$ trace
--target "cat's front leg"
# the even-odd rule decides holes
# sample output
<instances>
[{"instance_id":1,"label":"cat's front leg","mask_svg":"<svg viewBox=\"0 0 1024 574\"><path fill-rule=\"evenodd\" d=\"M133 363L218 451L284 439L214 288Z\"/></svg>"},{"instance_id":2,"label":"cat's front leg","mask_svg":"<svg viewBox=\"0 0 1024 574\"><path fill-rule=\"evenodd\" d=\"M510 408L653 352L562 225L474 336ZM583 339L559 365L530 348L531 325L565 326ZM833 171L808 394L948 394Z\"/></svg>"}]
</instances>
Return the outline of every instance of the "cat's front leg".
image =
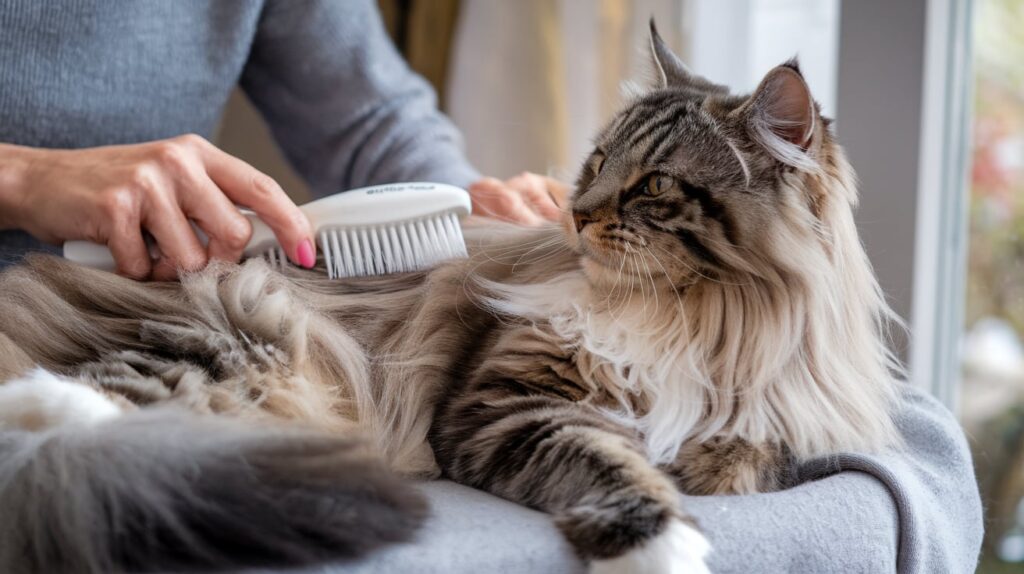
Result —
<instances>
[{"instance_id":1,"label":"cat's front leg","mask_svg":"<svg viewBox=\"0 0 1024 574\"><path fill-rule=\"evenodd\" d=\"M556 523L581 557L591 561L591 572L612 573L708 573L703 559L711 548L692 520L681 511L679 494L670 477L651 465L634 433L610 421L595 408L559 397L531 394L510 380L482 387L449 403L439 413L432 439L441 466L450 478L553 514Z\"/></svg>"},{"instance_id":2,"label":"cat's front leg","mask_svg":"<svg viewBox=\"0 0 1024 574\"><path fill-rule=\"evenodd\" d=\"M746 494L778 490L787 484L791 463L785 449L779 445L767 443L757 444L738 438L718 438L702 441L691 441L682 446L674 463L664 469L675 478L682 492L694 495L713 495Z\"/></svg>"}]
</instances>

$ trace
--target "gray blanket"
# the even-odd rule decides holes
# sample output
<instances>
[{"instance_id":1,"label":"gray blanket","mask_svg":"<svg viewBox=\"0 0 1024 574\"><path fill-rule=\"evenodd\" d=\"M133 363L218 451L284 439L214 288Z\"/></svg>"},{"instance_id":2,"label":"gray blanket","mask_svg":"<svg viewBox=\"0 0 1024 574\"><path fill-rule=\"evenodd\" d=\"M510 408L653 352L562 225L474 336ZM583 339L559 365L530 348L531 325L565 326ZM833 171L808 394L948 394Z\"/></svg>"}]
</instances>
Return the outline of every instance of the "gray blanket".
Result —
<instances>
[{"instance_id":1,"label":"gray blanket","mask_svg":"<svg viewBox=\"0 0 1024 574\"><path fill-rule=\"evenodd\" d=\"M935 400L908 386L904 389L898 421L906 443L904 451L875 456L850 454L806 465L800 472L801 485L781 492L746 496L687 497L686 508L699 519L714 547L709 562L714 573L864 573L897 572L909 574L973 573L983 534L981 504L965 439L954 417ZM387 549L361 562L313 570L322 574L347 572L498 573L585 572L585 566L576 559L546 515L443 480L422 485L433 504L433 517L416 543Z\"/></svg>"}]
</instances>

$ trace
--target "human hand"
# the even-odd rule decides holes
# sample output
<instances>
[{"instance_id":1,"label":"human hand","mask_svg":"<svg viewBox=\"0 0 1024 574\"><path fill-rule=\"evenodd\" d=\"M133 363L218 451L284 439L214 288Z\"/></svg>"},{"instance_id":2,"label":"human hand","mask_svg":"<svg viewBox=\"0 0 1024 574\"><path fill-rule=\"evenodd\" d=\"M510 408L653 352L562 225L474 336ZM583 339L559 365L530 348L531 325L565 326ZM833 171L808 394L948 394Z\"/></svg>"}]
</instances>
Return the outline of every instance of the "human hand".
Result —
<instances>
[{"instance_id":1,"label":"human hand","mask_svg":"<svg viewBox=\"0 0 1024 574\"><path fill-rule=\"evenodd\" d=\"M179 270L190 271L201 269L211 259L238 261L251 235L251 225L234 204L247 206L272 228L286 253L296 263L310 268L316 260L311 224L275 181L241 160L227 154L199 136L187 135L170 139L132 145L109 146L75 150L56 150L0 145L0 158L6 166L6 177L0 178L0 228L21 228L40 239L52 243L82 239L108 246L116 262L118 273L136 279L174 280ZM161 255L152 260L142 233L146 230L155 240ZM192 221L210 238L205 249L188 221Z\"/></svg>"},{"instance_id":2,"label":"human hand","mask_svg":"<svg viewBox=\"0 0 1024 574\"><path fill-rule=\"evenodd\" d=\"M469 192L472 198L474 214L527 225L538 225L547 221L556 221L562 217L564 210L561 206L565 203L569 190L568 186L552 178L529 172L525 172L504 182L488 176L470 185Z\"/></svg>"}]
</instances>

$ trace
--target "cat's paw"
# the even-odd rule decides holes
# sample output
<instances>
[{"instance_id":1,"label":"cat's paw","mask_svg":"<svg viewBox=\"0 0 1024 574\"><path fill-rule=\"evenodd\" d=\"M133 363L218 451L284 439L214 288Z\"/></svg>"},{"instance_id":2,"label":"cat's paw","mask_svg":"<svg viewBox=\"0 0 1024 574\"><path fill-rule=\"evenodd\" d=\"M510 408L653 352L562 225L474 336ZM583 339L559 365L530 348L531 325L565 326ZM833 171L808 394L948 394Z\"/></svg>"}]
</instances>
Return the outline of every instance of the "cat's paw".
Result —
<instances>
[{"instance_id":1,"label":"cat's paw","mask_svg":"<svg viewBox=\"0 0 1024 574\"><path fill-rule=\"evenodd\" d=\"M693 527L678 519L673 519L663 532L643 545L613 559L591 561L590 574L710 574L704 559L712 547L704 536Z\"/></svg>"},{"instance_id":2,"label":"cat's paw","mask_svg":"<svg viewBox=\"0 0 1024 574\"><path fill-rule=\"evenodd\" d=\"M121 414L122 409L109 399L93 388L58 376L41 368L37 368L18 379L12 380L0 385L0 429L13 429L40 431L71 423L95 424Z\"/></svg>"}]
</instances>

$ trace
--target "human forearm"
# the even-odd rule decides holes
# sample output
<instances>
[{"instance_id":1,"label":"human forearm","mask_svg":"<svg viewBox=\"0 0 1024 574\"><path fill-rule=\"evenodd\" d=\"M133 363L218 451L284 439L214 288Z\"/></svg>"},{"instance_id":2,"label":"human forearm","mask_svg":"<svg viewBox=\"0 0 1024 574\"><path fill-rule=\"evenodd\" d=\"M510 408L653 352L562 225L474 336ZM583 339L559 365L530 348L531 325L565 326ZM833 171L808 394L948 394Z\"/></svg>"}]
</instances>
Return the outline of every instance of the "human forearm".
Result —
<instances>
[{"instance_id":1,"label":"human forearm","mask_svg":"<svg viewBox=\"0 0 1024 574\"><path fill-rule=\"evenodd\" d=\"M20 214L24 200L25 180L34 156L34 149L16 145L0 143L0 230L20 229L22 218Z\"/></svg>"},{"instance_id":2,"label":"human forearm","mask_svg":"<svg viewBox=\"0 0 1024 574\"><path fill-rule=\"evenodd\" d=\"M461 137L453 125L436 108L433 92L425 81L410 70L390 42L373 0L354 0L343 2L316 0L300 3L272 0L266 3L261 25L242 79L242 86L270 124L277 141L317 196L356 187L399 180L431 179L466 187L479 176L461 152Z\"/></svg>"}]
</instances>

